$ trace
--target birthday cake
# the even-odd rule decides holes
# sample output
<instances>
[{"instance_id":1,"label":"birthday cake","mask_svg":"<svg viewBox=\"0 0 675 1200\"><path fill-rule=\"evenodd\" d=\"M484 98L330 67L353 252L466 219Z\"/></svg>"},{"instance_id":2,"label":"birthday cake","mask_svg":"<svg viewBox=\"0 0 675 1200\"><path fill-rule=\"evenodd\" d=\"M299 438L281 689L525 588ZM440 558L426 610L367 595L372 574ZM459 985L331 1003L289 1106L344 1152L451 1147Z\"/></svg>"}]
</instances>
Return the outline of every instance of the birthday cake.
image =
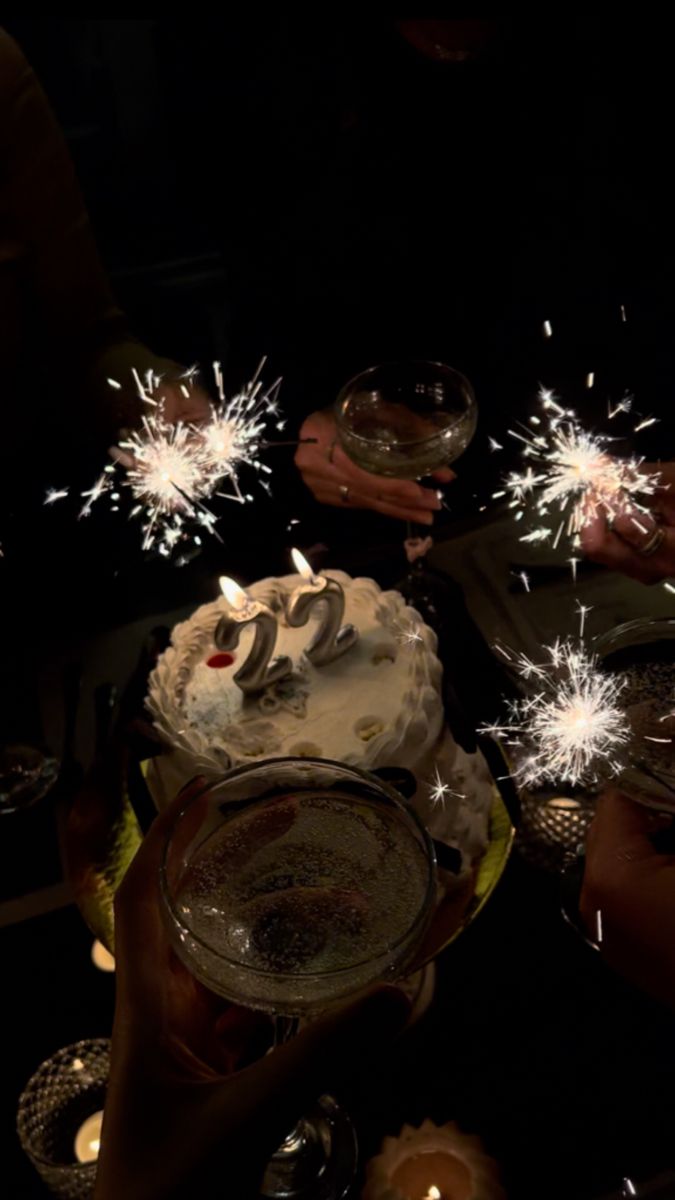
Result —
<instances>
[{"instance_id":1,"label":"birthday cake","mask_svg":"<svg viewBox=\"0 0 675 1200\"><path fill-rule=\"evenodd\" d=\"M292 673L252 694L244 694L234 678L249 656L255 634L253 625L243 626L236 647L225 652L215 642L216 627L232 610L224 596L197 609L190 618L174 627L170 643L150 677L147 705L167 752L152 760L147 782L160 809L196 774L214 779L230 769L265 757L300 756L333 759L368 770L384 767L406 768L415 774L418 786L414 805L435 836L460 849L464 863L474 863L485 850L494 786L481 754L465 754L445 727L441 695L442 666L437 656L437 637L397 591L382 591L372 579L353 578L334 569L328 575L342 586L345 603L344 620L355 627L359 637L342 656L322 666L314 665L306 653L321 620L323 604L315 604L308 623L295 629L287 621L290 598L301 582L298 575L265 579L247 587L247 596L268 606L277 619L276 656L287 655L292 663Z\"/></svg>"}]
</instances>

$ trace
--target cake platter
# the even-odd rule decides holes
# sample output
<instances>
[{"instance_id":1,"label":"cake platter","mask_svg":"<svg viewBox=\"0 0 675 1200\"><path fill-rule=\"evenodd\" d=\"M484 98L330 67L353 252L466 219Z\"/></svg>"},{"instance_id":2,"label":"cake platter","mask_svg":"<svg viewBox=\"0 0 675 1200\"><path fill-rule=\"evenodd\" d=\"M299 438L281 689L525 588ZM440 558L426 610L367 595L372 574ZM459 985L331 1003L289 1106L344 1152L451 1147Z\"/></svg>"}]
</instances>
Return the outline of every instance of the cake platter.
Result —
<instances>
[{"instance_id":1,"label":"cake platter","mask_svg":"<svg viewBox=\"0 0 675 1200\"><path fill-rule=\"evenodd\" d=\"M143 834L136 813L136 794L144 787L143 776L148 764L131 764L127 752L120 752L116 764L109 764L82 789L73 806L66 841L67 870L78 906L89 929L114 954L114 925L113 908L115 893L142 840ZM502 877L513 845L515 832L511 816L512 801L510 780L502 778L499 785L494 782L494 794L489 821L489 839L487 849L474 870L467 874L464 884L452 890L440 903L416 965L420 966L434 958L455 941L485 907ZM504 761L493 742L490 756L494 780L495 763Z\"/></svg>"}]
</instances>

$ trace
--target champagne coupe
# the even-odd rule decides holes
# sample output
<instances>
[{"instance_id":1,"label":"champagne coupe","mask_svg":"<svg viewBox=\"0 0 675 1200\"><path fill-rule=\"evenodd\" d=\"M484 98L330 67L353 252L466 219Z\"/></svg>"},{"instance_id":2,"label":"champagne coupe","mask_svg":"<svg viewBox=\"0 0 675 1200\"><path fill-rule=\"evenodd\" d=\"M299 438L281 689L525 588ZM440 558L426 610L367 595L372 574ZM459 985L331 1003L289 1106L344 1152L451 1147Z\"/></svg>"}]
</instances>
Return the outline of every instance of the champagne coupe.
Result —
<instances>
[{"instance_id":1,"label":"champagne coupe","mask_svg":"<svg viewBox=\"0 0 675 1200\"><path fill-rule=\"evenodd\" d=\"M428 833L399 794L379 779L355 768L328 760L277 758L235 769L191 800L177 818L167 838L160 876L164 913L174 949L186 967L207 987L233 1002L270 1013L275 1019L275 1046L295 1032L300 1017L311 1017L376 982L402 976L420 945L433 909L436 890L435 854ZM356 1143L350 1120L330 1096L321 1096L314 1111L299 1122L270 1161L263 1181L262 1196L334 1200L347 1194L355 1173Z\"/></svg>"},{"instance_id":2,"label":"champagne coupe","mask_svg":"<svg viewBox=\"0 0 675 1200\"><path fill-rule=\"evenodd\" d=\"M35 747L21 744L0 746L0 814L9 814L28 808L44 797L56 782L59 772L59 762Z\"/></svg>"},{"instance_id":3,"label":"champagne coupe","mask_svg":"<svg viewBox=\"0 0 675 1200\"><path fill-rule=\"evenodd\" d=\"M462 454L472 440L477 425L477 405L471 384L461 373L441 363L418 360L385 363L369 368L346 383L338 395L335 412L338 437L343 450L356 465L373 474L402 479L418 479L452 462ZM422 553L412 563L407 577L399 587L406 599L424 615L433 614L433 577L424 571ZM408 521L407 541L413 538L413 529Z\"/></svg>"}]
</instances>

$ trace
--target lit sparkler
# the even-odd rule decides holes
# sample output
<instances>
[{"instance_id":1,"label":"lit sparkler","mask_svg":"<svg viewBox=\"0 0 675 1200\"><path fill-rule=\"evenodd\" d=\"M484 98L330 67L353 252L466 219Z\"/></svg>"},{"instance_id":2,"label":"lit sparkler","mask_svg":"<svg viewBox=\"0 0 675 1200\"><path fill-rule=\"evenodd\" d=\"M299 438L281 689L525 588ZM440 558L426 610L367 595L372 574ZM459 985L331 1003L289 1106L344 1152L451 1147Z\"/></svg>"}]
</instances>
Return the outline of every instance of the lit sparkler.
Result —
<instances>
[{"instance_id":1,"label":"lit sparkler","mask_svg":"<svg viewBox=\"0 0 675 1200\"><path fill-rule=\"evenodd\" d=\"M89 515L95 502L107 496L112 511L120 511L121 487L129 488L133 501L129 517L141 519L144 551L154 548L165 557L170 557L176 545L190 539L199 546L200 540L193 530L201 527L218 538L215 526L218 519L205 503L215 495L243 503L254 499L241 488L240 469L248 465L259 471L261 485L269 491L270 468L260 460L260 453L268 444L264 435L270 421L279 415L278 396L281 379L265 390L260 377L266 359L262 360L253 377L238 394L227 400L219 362L213 364L218 400L211 406L210 419L199 425L181 421L170 423L165 416L164 381L150 370L142 379L136 370L131 371L143 411L140 426L121 442L114 452L115 462L107 465L92 487L82 493L81 518ZM196 368L190 368L175 384L188 401L197 376ZM47 492L44 503L49 505L68 495L68 489L51 489ZM110 378L109 385L119 391L121 384ZM275 420L275 428L283 429L284 420Z\"/></svg>"},{"instance_id":2,"label":"lit sparkler","mask_svg":"<svg viewBox=\"0 0 675 1200\"><path fill-rule=\"evenodd\" d=\"M642 473L642 458L616 458L609 454L607 448L612 439L586 431L573 411L562 407L553 391L542 387L538 394L548 422L542 431L534 432L526 426L519 430L509 430L510 435L522 443L527 462L523 470L510 472L503 481L502 490L493 494L493 499L510 495L510 508L517 510L515 519L521 519L531 506L543 522L520 539L527 542L541 542L551 540L555 548L565 533L576 549L580 544L581 531L600 514L610 520L625 514L640 529L639 515L649 512L642 498L656 494L660 486L660 475ZM630 398L626 397L610 413L610 418L630 410ZM636 430L652 423L652 418L639 423Z\"/></svg>"},{"instance_id":3,"label":"lit sparkler","mask_svg":"<svg viewBox=\"0 0 675 1200\"><path fill-rule=\"evenodd\" d=\"M70 492L68 488L59 489L53 488L49 488L45 494L44 505L48 506L53 504L59 500L66 498Z\"/></svg>"},{"instance_id":4,"label":"lit sparkler","mask_svg":"<svg viewBox=\"0 0 675 1200\"><path fill-rule=\"evenodd\" d=\"M466 794L455 791L441 777L438 767L434 767L434 778L430 783L430 798L433 806L440 805L444 807L448 798L462 799L466 799Z\"/></svg>"},{"instance_id":5,"label":"lit sparkler","mask_svg":"<svg viewBox=\"0 0 675 1200\"><path fill-rule=\"evenodd\" d=\"M513 774L516 779L527 786L549 782L590 783L603 776L614 776L621 768L621 750L629 741L630 733L625 714L619 703L619 695L625 683L599 671L597 660L570 637L545 648L548 661L537 663L524 654L497 647L523 680L532 681L532 691L524 698L509 702L507 722L482 728L482 732L504 737L512 744L521 746L523 752ZM588 610L582 607L582 620Z\"/></svg>"},{"instance_id":6,"label":"lit sparkler","mask_svg":"<svg viewBox=\"0 0 675 1200\"><path fill-rule=\"evenodd\" d=\"M413 647L423 642L423 638L420 629L419 625L409 621L407 626L396 624L397 633L396 636L398 642L403 645L407 645Z\"/></svg>"}]
</instances>

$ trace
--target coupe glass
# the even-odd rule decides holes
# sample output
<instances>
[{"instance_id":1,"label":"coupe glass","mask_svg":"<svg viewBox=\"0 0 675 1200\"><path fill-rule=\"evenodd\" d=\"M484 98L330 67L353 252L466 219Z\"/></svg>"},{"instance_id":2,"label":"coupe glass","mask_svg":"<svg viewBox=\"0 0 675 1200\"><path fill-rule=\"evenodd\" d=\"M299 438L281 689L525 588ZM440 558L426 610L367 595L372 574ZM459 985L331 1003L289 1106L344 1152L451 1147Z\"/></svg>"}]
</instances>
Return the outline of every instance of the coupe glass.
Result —
<instances>
[{"instance_id":1,"label":"coupe glass","mask_svg":"<svg viewBox=\"0 0 675 1200\"><path fill-rule=\"evenodd\" d=\"M160 878L165 915L174 949L187 968L208 988L238 1004L269 1012L275 1019L275 1045L294 1034L299 1017L311 1017L378 981L403 975L420 944L432 912L436 890L435 856L429 835L400 795L379 779L357 769L327 760L282 758L259 762L233 771L192 799L176 820L167 838ZM288 1136L268 1166L261 1195L326 1200L346 1195L355 1175L356 1146L352 1123L331 1097L325 1096Z\"/></svg>"},{"instance_id":2,"label":"coupe glass","mask_svg":"<svg viewBox=\"0 0 675 1200\"><path fill-rule=\"evenodd\" d=\"M29 807L45 796L57 780L60 768L58 762L35 747L21 744L0 746L0 814L9 814Z\"/></svg>"},{"instance_id":3,"label":"coupe glass","mask_svg":"<svg viewBox=\"0 0 675 1200\"><path fill-rule=\"evenodd\" d=\"M336 424L341 447L356 465L373 474L402 479L418 479L457 459L471 442L477 425L477 405L471 384L461 373L441 363L419 360L386 363L372 367L352 379L341 389L336 402ZM434 617L434 578L423 569L424 552L413 555L423 544L408 521L406 548L411 567L400 588L404 596L426 616Z\"/></svg>"}]
</instances>

